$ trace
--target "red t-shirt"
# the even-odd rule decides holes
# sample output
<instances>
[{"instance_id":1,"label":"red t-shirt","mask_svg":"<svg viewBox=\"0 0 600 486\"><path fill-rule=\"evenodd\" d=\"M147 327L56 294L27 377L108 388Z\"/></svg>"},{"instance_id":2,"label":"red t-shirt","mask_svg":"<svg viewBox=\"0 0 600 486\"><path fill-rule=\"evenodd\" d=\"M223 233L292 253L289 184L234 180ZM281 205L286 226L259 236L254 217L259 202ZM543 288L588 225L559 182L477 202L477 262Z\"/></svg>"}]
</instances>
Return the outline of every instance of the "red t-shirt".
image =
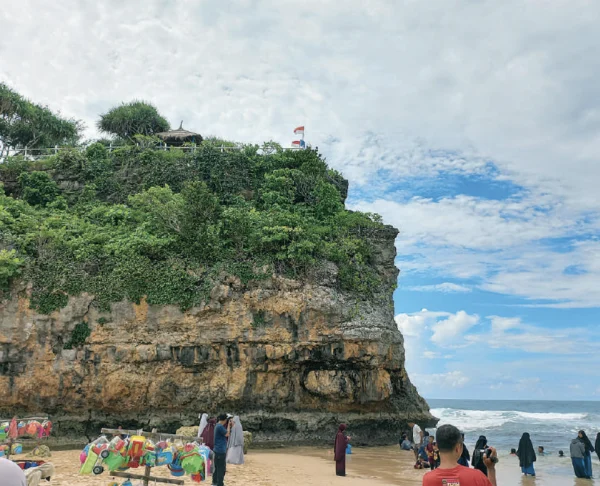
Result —
<instances>
[{"instance_id":1,"label":"red t-shirt","mask_svg":"<svg viewBox=\"0 0 600 486\"><path fill-rule=\"evenodd\" d=\"M458 465L451 469L436 469L424 475L422 485L425 486L492 486L488 478L480 471L475 469L471 469L460 465Z\"/></svg>"}]
</instances>

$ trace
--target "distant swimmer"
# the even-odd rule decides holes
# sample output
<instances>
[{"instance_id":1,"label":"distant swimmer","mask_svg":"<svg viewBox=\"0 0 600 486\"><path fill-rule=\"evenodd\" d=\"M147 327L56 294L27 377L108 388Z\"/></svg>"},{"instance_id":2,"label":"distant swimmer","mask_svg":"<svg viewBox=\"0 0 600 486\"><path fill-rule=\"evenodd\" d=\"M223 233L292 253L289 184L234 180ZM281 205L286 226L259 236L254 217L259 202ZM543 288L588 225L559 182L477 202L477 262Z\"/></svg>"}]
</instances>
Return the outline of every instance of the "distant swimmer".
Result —
<instances>
[{"instance_id":1,"label":"distant swimmer","mask_svg":"<svg viewBox=\"0 0 600 486\"><path fill-rule=\"evenodd\" d=\"M565 453L561 450L559 450L558 453L559 457L565 457L564 454Z\"/></svg>"},{"instance_id":2,"label":"distant swimmer","mask_svg":"<svg viewBox=\"0 0 600 486\"><path fill-rule=\"evenodd\" d=\"M511 448L510 455L515 456L517 455L517 450L515 448Z\"/></svg>"},{"instance_id":3,"label":"distant swimmer","mask_svg":"<svg viewBox=\"0 0 600 486\"><path fill-rule=\"evenodd\" d=\"M544 448L544 446L538 446L538 454L541 455L545 455Z\"/></svg>"}]
</instances>

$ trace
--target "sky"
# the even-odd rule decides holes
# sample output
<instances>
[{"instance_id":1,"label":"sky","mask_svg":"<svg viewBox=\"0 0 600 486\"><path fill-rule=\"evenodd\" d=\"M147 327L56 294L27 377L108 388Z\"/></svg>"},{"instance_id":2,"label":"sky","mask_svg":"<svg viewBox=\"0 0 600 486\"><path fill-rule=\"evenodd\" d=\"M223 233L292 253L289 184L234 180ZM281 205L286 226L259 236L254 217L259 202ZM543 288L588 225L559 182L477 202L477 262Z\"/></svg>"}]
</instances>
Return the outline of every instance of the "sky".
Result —
<instances>
[{"instance_id":1,"label":"sky","mask_svg":"<svg viewBox=\"0 0 600 486\"><path fill-rule=\"evenodd\" d=\"M306 125L306 139L351 181L348 208L381 213L385 222L399 228L396 262L401 271L394 299L397 325L404 335L408 373L423 396L431 398L518 399L600 399L600 326L600 204L600 55L600 3L595 0L383 0L357 1L164 0L83 2L76 0L8 0L0 11L0 78L22 94L87 123L87 137L98 136L94 128L98 115L124 100L149 100L176 126L232 140L259 143L272 139L289 147L295 126Z\"/></svg>"}]
</instances>

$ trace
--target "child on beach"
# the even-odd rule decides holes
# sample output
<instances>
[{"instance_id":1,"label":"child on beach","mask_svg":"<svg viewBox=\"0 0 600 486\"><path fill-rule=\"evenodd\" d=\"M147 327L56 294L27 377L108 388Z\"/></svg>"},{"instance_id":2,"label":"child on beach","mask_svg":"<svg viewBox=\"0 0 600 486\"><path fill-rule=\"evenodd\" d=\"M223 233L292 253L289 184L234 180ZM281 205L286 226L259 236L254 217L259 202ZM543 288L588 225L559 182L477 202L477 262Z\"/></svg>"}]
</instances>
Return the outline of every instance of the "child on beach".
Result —
<instances>
[{"instance_id":1,"label":"child on beach","mask_svg":"<svg viewBox=\"0 0 600 486\"><path fill-rule=\"evenodd\" d=\"M440 460L439 449L436 441L435 443L434 441L433 446L434 446L433 461L431 468L432 470L438 468L440 464Z\"/></svg>"},{"instance_id":2,"label":"child on beach","mask_svg":"<svg viewBox=\"0 0 600 486\"><path fill-rule=\"evenodd\" d=\"M427 445L426 443L425 449L427 457L427 461L430 465L431 469L435 468L434 463L435 465L434 458L434 437L430 435L428 438Z\"/></svg>"}]
</instances>

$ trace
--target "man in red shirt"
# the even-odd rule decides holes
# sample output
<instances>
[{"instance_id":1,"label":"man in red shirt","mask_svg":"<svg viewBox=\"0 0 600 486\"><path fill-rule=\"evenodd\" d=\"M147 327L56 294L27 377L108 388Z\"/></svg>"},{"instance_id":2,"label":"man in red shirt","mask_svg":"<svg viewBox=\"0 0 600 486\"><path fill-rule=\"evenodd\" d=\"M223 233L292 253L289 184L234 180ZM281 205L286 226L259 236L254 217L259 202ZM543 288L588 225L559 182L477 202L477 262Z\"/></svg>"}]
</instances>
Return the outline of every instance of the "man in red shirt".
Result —
<instances>
[{"instance_id":1,"label":"man in red shirt","mask_svg":"<svg viewBox=\"0 0 600 486\"><path fill-rule=\"evenodd\" d=\"M495 449L491 448L492 452L489 458L484 453L484 462L488 469L488 476L486 477L481 471L456 464L462 453L463 446L461 433L457 428L451 425L443 425L438 428L436 434L436 439L440 456L440 466L436 469L424 475L422 485L425 486L497 486L495 466L497 462L497 454Z\"/></svg>"}]
</instances>

